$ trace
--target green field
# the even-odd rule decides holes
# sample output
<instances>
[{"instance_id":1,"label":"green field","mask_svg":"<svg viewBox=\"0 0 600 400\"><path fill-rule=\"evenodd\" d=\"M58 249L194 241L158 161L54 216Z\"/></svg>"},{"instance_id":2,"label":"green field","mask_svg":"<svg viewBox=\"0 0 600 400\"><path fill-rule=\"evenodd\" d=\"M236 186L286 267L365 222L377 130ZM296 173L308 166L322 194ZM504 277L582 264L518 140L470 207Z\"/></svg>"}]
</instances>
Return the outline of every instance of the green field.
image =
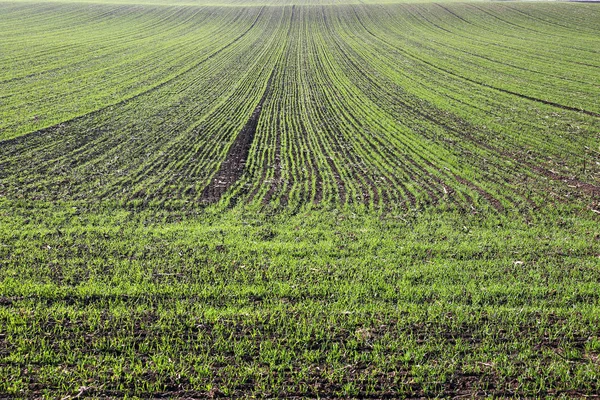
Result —
<instances>
[{"instance_id":1,"label":"green field","mask_svg":"<svg viewBox=\"0 0 600 400\"><path fill-rule=\"evenodd\" d=\"M0 1L0 398L179 398L248 397L271 398L540 397L598 397L600 387L600 4L555 2L464 2L183 0L21 1Z\"/></svg>"}]
</instances>

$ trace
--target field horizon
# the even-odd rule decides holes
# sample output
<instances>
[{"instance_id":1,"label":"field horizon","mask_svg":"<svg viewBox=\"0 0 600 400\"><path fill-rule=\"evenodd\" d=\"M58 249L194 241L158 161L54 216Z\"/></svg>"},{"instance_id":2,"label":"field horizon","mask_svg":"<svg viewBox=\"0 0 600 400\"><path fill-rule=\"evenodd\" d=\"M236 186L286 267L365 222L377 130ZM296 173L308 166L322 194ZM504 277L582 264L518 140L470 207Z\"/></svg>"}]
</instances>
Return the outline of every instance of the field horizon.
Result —
<instances>
[{"instance_id":1,"label":"field horizon","mask_svg":"<svg viewBox=\"0 0 600 400\"><path fill-rule=\"evenodd\" d=\"M600 392L600 4L576 2L265 1L0 1L0 398L340 398L529 397L596 398Z\"/></svg>"}]
</instances>

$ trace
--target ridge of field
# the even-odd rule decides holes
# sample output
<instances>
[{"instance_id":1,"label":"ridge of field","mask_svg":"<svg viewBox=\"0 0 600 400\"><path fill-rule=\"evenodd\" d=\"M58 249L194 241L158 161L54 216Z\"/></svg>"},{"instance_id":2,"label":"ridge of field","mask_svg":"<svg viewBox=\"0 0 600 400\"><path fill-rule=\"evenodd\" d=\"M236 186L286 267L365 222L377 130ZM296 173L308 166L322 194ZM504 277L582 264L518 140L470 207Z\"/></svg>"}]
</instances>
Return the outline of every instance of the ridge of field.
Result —
<instances>
[{"instance_id":1,"label":"ridge of field","mask_svg":"<svg viewBox=\"0 0 600 400\"><path fill-rule=\"evenodd\" d=\"M0 86L1 100L0 195L10 199L67 200L118 200L133 207L156 203L170 208L195 207L209 201L229 207L239 203L280 208L359 204L378 210L442 203L460 207L526 210L552 200L570 201L573 196L588 202L600 193L599 137L600 121L599 8L589 4L488 3L253 7L185 7L0 3L3 10ZM250 139L240 148L241 132L261 102ZM235 177L224 177L221 171L234 160Z\"/></svg>"}]
</instances>

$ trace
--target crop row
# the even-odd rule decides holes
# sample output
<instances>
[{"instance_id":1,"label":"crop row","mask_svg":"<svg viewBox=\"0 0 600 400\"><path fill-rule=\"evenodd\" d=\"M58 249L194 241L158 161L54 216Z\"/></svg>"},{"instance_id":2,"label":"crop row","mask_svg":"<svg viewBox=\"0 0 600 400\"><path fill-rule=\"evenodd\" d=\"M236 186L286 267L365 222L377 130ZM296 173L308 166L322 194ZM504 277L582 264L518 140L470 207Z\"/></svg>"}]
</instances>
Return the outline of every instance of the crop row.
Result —
<instances>
[{"instance_id":1,"label":"crop row","mask_svg":"<svg viewBox=\"0 0 600 400\"><path fill-rule=\"evenodd\" d=\"M472 211L486 206L497 210L537 208L549 199L594 201L600 194L598 85L600 40L593 32L600 13L587 4L432 4L251 7L169 7L98 5L88 8L66 4L23 7L14 4L6 7L8 35L3 40L9 50L0 79L4 101L0 169L0 196L44 200L114 200L135 205L152 203L172 207L187 207L209 203L295 209L307 205L338 207L351 203L375 209L406 208L445 203ZM30 55L18 46L25 34L13 21L26 16L41 26L29 35ZM65 109L67 103L78 103L77 109Z\"/></svg>"}]
</instances>

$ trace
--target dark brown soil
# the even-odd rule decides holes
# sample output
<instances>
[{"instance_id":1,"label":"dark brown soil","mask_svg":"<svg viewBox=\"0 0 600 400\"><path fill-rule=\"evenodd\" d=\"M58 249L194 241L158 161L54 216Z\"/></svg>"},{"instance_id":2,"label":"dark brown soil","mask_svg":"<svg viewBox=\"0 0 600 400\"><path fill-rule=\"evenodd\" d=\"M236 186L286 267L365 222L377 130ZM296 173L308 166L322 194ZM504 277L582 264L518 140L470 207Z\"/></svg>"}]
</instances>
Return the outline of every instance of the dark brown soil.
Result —
<instances>
[{"instance_id":1,"label":"dark brown soil","mask_svg":"<svg viewBox=\"0 0 600 400\"><path fill-rule=\"evenodd\" d=\"M208 185L203 191L201 197L201 202L211 203L215 203L219 201L222 196L242 175L254 137L265 99L269 96L271 90L271 86L274 70L267 81L267 85L259 102L248 120L229 149L226 157L219 169Z\"/></svg>"},{"instance_id":2,"label":"dark brown soil","mask_svg":"<svg viewBox=\"0 0 600 400\"><path fill-rule=\"evenodd\" d=\"M530 166L533 170L548 178L556 181L560 181L566 183L570 188L577 189L593 197L600 197L600 187L579 180L574 177L563 176L554 172L548 170L537 166Z\"/></svg>"}]
</instances>

